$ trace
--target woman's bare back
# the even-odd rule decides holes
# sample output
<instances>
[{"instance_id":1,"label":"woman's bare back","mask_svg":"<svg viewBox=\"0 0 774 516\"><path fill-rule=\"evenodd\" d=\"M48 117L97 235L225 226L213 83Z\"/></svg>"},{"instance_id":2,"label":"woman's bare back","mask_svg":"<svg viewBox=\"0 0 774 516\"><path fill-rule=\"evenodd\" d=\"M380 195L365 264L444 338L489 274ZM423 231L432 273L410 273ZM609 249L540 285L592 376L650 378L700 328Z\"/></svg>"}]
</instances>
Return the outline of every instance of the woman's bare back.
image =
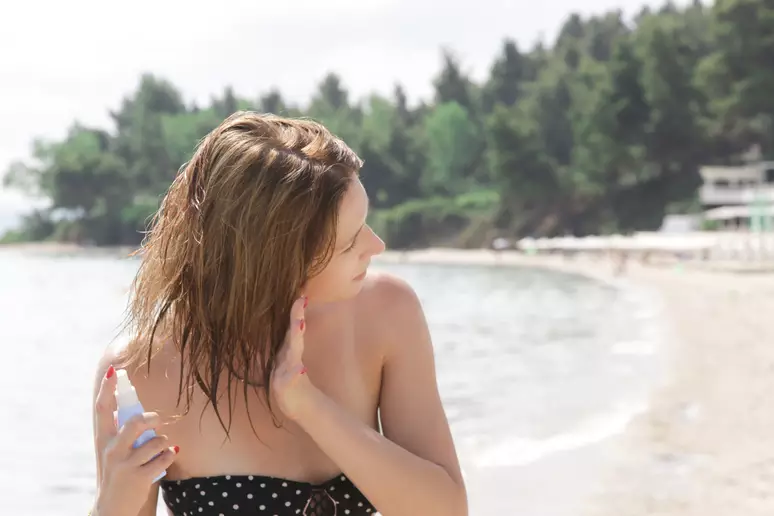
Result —
<instances>
[{"instance_id":1,"label":"woman's bare back","mask_svg":"<svg viewBox=\"0 0 774 516\"><path fill-rule=\"evenodd\" d=\"M167 479L172 479L231 474L257 474L315 483L326 481L340 473L337 467L293 421L283 421L281 412L274 406L275 420L267 408L264 395L248 387L246 408L243 382L233 382L231 392L231 419L229 428L228 394L221 388L219 411L229 430L228 438L205 394L197 387L192 393L190 411L167 425L163 431L180 449L180 454L168 472ZM377 412L380 392L383 345L379 340L379 280L377 276L367 280L361 293L353 299L318 307L311 306L307 309L304 362L315 385L355 417L372 428L378 429ZM147 411L158 411L163 417L184 414L185 395L177 406L180 377L180 354L170 342L152 358L150 376L145 365L132 374L132 380Z\"/></svg>"}]
</instances>

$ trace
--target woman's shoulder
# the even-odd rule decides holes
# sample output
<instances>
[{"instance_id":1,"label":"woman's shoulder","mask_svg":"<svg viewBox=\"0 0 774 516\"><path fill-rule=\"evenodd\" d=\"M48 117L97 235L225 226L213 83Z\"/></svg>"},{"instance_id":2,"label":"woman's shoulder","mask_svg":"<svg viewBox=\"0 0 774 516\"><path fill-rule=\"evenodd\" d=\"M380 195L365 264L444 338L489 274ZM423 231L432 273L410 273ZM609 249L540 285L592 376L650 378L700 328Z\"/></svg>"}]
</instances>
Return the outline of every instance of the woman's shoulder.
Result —
<instances>
[{"instance_id":1,"label":"woman's shoulder","mask_svg":"<svg viewBox=\"0 0 774 516\"><path fill-rule=\"evenodd\" d=\"M148 348L141 343L134 340L130 340L122 343L111 345L104 351L97 364L95 379L98 385L111 366L115 369L125 369L129 378L136 390L145 410L171 414L177 404L177 388L180 375L179 366L179 355L171 345L157 345L148 358Z\"/></svg>"},{"instance_id":2,"label":"woman's shoulder","mask_svg":"<svg viewBox=\"0 0 774 516\"><path fill-rule=\"evenodd\" d=\"M361 291L353 301L359 320L364 322L370 326L375 334L392 343L406 341L411 334L425 330L426 326L421 302L416 292L407 281L392 274L383 272L369 273Z\"/></svg>"},{"instance_id":3,"label":"woman's shoulder","mask_svg":"<svg viewBox=\"0 0 774 516\"><path fill-rule=\"evenodd\" d=\"M357 306L363 306L370 310L378 309L378 315L389 317L394 317L404 311L414 311L422 308L419 299L415 291L407 281L392 274L381 272L370 272L364 282L362 289L355 299Z\"/></svg>"}]
</instances>

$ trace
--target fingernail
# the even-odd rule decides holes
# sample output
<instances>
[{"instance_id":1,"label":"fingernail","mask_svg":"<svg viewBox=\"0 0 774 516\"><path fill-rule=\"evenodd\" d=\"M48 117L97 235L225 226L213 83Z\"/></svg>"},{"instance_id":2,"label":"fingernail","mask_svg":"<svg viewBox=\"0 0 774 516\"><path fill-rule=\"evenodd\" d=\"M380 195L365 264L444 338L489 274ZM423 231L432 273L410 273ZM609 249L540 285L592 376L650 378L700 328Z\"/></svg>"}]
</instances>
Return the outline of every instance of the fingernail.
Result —
<instances>
[{"instance_id":1,"label":"fingernail","mask_svg":"<svg viewBox=\"0 0 774 516\"><path fill-rule=\"evenodd\" d=\"M112 377L115 372L114 366L110 365L106 372L106 378L108 379Z\"/></svg>"},{"instance_id":2,"label":"fingernail","mask_svg":"<svg viewBox=\"0 0 774 516\"><path fill-rule=\"evenodd\" d=\"M174 447L173 445L173 450L175 454L178 454L179 452L179 448L180 450L179 446L175 445Z\"/></svg>"},{"instance_id":3,"label":"fingernail","mask_svg":"<svg viewBox=\"0 0 774 516\"><path fill-rule=\"evenodd\" d=\"M303 304L303 308L305 308L309 305L308 304L309 301L307 296L304 296L303 299L304 299Z\"/></svg>"},{"instance_id":4,"label":"fingernail","mask_svg":"<svg viewBox=\"0 0 774 516\"><path fill-rule=\"evenodd\" d=\"M304 330L305 326L305 320L303 319L301 319L299 324L299 328L302 332Z\"/></svg>"},{"instance_id":5,"label":"fingernail","mask_svg":"<svg viewBox=\"0 0 774 516\"><path fill-rule=\"evenodd\" d=\"M306 374L308 370L307 367L304 366L299 372L300 375Z\"/></svg>"}]
</instances>

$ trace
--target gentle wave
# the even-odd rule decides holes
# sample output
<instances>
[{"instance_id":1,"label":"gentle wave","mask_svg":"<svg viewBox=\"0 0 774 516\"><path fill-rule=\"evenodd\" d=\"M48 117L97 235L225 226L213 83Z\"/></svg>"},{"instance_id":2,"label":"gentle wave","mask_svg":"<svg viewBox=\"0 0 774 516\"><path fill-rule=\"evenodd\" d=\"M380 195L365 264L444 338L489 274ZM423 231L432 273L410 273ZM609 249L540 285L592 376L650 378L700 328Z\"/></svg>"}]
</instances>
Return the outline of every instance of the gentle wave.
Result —
<instances>
[{"instance_id":1,"label":"gentle wave","mask_svg":"<svg viewBox=\"0 0 774 516\"><path fill-rule=\"evenodd\" d=\"M488 448L479 454L474 460L475 466L481 468L489 467L520 466L534 462L556 453L569 451L603 441L620 433L625 429L631 420L646 410L647 403L640 403L622 407L614 411L606 414L590 418L576 427L574 431L541 439L513 438Z\"/></svg>"}]
</instances>

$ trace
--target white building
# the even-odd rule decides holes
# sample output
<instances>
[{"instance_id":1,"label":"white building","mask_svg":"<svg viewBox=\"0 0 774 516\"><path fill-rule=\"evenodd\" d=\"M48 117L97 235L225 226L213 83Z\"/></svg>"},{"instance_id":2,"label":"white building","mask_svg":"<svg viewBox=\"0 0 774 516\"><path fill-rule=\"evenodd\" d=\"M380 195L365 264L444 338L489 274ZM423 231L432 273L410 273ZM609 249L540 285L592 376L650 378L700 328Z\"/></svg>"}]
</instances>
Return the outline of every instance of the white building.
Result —
<instances>
[{"instance_id":1,"label":"white building","mask_svg":"<svg viewBox=\"0 0 774 516\"><path fill-rule=\"evenodd\" d=\"M700 192L700 199L703 206L710 208L724 206L731 206L748 205L757 202L774 203L774 162L759 162L736 166L706 166L699 169L703 182Z\"/></svg>"},{"instance_id":2,"label":"white building","mask_svg":"<svg viewBox=\"0 0 774 516\"><path fill-rule=\"evenodd\" d=\"M774 202L774 162L759 161L738 166L706 166L699 169L703 180L699 193L701 203L705 210L705 219L719 221L723 226L740 227L749 226L753 217L770 219Z\"/></svg>"}]
</instances>

